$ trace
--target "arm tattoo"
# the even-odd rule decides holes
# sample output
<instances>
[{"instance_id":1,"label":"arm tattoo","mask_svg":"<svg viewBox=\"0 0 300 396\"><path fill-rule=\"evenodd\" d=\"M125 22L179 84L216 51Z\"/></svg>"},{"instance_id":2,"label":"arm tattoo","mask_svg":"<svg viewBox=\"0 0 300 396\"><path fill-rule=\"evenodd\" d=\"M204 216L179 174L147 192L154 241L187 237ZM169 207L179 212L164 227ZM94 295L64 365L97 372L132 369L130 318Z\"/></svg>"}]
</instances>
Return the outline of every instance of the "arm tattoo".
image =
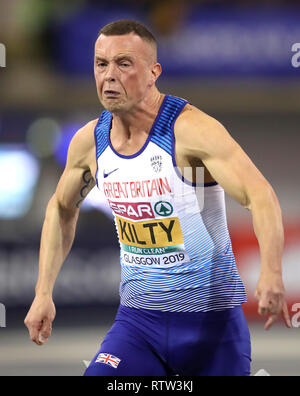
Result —
<instances>
[{"instance_id":1,"label":"arm tattoo","mask_svg":"<svg viewBox=\"0 0 300 396\"><path fill-rule=\"evenodd\" d=\"M94 185L92 176L90 170L85 170L82 176L82 177L84 184L80 191L80 193L81 199L76 203L76 207L79 208L85 198L93 186Z\"/></svg>"}]
</instances>

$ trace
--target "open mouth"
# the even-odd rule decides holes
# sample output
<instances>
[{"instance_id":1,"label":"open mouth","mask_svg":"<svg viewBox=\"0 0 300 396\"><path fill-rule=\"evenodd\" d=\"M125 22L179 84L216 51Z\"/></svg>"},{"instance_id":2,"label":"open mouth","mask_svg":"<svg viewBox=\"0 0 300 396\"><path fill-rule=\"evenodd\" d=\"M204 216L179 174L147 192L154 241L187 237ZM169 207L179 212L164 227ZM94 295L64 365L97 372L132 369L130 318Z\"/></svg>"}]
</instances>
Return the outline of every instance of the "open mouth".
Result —
<instances>
[{"instance_id":1,"label":"open mouth","mask_svg":"<svg viewBox=\"0 0 300 396\"><path fill-rule=\"evenodd\" d=\"M105 90L104 93L105 96L108 97L116 97L120 95L120 92L112 90Z\"/></svg>"}]
</instances>

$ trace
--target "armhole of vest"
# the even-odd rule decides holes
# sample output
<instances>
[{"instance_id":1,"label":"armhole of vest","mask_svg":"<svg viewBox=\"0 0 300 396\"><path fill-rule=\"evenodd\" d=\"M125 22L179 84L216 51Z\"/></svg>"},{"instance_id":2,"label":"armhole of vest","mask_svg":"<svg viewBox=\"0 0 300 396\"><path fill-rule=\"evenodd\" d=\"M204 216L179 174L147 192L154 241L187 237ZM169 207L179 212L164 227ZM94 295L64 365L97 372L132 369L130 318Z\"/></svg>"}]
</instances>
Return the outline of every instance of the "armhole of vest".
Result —
<instances>
[{"instance_id":1,"label":"armhole of vest","mask_svg":"<svg viewBox=\"0 0 300 396\"><path fill-rule=\"evenodd\" d=\"M202 187L209 187L218 185L218 183L214 182L199 184L184 179L184 177L179 170L177 166L175 155L175 137L174 126L177 119L181 112L187 104L191 104L190 102L186 101L184 101L184 102L179 108L177 111L171 126L172 136L172 161L175 172L180 179L185 183L188 185L195 187L197 186Z\"/></svg>"},{"instance_id":2,"label":"armhole of vest","mask_svg":"<svg viewBox=\"0 0 300 396\"><path fill-rule=\"evenodd\" d=\"M186 182L183 176L180 172L177 166L175 155L175 134L174 129L175 123L180 114L186 105L190 103L191 102L185 101L184 101L177 110L176 112L176 116L175 116L171 126L172 140L172 161L175 172L179 179L181 179L185 184Z\"/></svg>"},{"instance_id":3,"label":"armhole of vest","mask_svg":"<svg viewBox=\"0 0 300 396\"><path fill-rule=\"evenodd\" d=\"M98 159L97 155L98 149L98 141L97 137L96 132L100 124L102 119L102 114L104 113L101 113L101 114L94 129L94 135L95 147L96 165L96 171L95 178L97 187L99 190L98 180L97 175L98 177Z\"/></svg>"}]
</instances>

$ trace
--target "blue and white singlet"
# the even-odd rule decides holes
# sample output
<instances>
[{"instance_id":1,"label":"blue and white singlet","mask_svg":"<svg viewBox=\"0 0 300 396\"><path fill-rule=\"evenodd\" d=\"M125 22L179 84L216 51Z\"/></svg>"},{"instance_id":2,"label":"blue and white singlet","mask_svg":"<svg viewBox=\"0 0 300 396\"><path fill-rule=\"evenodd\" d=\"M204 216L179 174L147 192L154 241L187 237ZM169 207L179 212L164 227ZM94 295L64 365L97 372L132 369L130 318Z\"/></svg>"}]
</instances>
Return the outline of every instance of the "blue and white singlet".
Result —
<instances>
[{"instance_id":1,"label":"blue and white singlet","mask_svg":"<svg viewBox=\"0 0 300 396\"><path fill-rule=\"evenodd\" d=\"M113 212L121 249L121 266L120 303L128 307L178 312L202 312L232 308L246 301L245 289L237 269L227 225L224 191L217 183L201 186L187 182L178 171L175 159L174 123L188 101L173 96L166 95L144 146L134 155L120 155L112 146L110 139L110 132L113 114L106 110L102 112L95 129L95 135L97 162L97 186L104 193Z\"/></svg>"}]
</instances>

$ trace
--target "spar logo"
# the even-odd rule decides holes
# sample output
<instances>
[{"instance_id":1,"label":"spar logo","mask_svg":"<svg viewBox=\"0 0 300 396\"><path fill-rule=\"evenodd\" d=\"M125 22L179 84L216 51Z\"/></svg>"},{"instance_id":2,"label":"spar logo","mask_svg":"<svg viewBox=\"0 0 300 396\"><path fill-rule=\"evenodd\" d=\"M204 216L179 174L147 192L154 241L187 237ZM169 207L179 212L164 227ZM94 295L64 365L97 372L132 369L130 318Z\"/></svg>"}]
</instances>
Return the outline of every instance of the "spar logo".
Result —
<instances>
[{"instance_id":1,"label":"spar logo","mask_svg":"<svg viewBox=\"0 0 300 396\"><path fill-rule=\"evenodd\" d=\"M173 212L173 208L172 206L169 202L163 201L158 201L160 202L156 203L154 209L157 215L164 217L170 216Z\"/></svg>"},{"instance_id":2,"label":"spar logo","mask_svg":"<svg viewBox=\"0 0 300 396\"><path fill-rule=\"evenodd\" d=\"M146 202L137 202L133 203L121 202L115 202L108 200L109 204L111 208L115 214L132 220L139 220L154 219L155 217L151 204Z\"/></svg>"},{"instance_id":3,"label":"spar logo","mask_svg":"<svg viewBox=\"0 0 300 396\"><path fill-rule=\"evenodd\" d=\"M147 202L134 202L130 203L126 202L117 202L108 200L109 205L115 214L131 220L140 220L155 219L155 212L158 216L165 217L169 217L173 212L173 207L169 202L165 201L161 201L157 202L154 206L154 210L154 212L151 204Z\"/></svg>"}]
</instances>

